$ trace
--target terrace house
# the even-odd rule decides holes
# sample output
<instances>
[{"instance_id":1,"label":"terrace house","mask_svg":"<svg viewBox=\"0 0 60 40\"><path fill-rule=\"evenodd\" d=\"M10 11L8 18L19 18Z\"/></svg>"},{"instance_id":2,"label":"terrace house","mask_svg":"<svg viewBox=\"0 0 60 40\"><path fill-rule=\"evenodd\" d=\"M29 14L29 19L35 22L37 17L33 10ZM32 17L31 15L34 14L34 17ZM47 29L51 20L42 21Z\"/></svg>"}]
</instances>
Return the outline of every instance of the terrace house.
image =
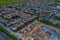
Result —
<instances>
[{"instance_id":1,"label":"terrace house","mask_svg":"<svg viewBox=\"0 0 60 40\"><path fill-rule=\"evenodd\" d=\"M53 13L45 11L41 11L40 16L42 20L48 20L50 16L51 18L52 14Z\"/></svg>"}]
</instances>

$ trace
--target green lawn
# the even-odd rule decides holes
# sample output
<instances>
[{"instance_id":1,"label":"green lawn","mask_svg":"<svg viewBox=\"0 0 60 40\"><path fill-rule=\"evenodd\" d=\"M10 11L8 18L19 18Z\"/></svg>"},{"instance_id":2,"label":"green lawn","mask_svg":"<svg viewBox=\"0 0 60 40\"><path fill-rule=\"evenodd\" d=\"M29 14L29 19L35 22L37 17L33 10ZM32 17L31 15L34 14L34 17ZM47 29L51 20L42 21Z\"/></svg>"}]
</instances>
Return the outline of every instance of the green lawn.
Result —
<instances>
[{"instance_id":1,"label":"green lawn","mask_svg":"<svg viewBox=\"0 0 60 40\"><path fill-rule=\"evenodd\" d=\"M26 0L0 0L0 6L8 5L17 3L21 3L25 1ZM60 1L60 0L46 0L45 1L51 2L54 1L52 2L56 1Z\"/></svg>"},{"instance_id":2,"label":"green lawn","mask_svg":"<svg viewBox=\"0 0 60 40\"><path fill-rule=\"evenodd\" d=\"M9 5L10 4L21 3L24 1L22 0L0 0L0 6Z\"/></svg>"}]
</instances>

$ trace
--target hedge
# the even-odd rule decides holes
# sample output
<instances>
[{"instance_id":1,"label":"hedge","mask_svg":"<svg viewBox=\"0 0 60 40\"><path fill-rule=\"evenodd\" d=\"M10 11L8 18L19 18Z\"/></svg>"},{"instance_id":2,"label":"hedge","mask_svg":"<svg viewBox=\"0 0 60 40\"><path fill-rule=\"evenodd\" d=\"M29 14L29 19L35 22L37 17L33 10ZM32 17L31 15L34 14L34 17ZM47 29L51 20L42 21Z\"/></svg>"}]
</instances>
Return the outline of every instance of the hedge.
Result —
<instances>
[{"instance_id":1,"label":"hedge","mask_svg":"<svg viewBox=\"0 0 60 40\"><path fill-rule=\"evenodd\" d=\"M2 31L3 32L13 40L17 40L17 39L14 35L10 34L7 30L1 27L0 26L0 31Z\"/></svg>"}]
</instances>

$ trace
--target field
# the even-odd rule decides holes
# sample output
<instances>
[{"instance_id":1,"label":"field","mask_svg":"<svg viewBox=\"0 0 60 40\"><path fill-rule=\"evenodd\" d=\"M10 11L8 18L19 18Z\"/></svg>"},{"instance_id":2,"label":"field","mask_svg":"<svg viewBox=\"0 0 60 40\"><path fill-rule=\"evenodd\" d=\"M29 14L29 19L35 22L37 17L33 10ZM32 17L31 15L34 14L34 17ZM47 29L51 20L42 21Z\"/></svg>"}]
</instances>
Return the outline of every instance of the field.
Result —
<instances>
[{"instance_id":1,"label":"field","mask_svg":"<svg viewBox=\"0 0 60 40\"><path fill-rule=\"evenodd\" d=\"M26 0L0 0L0 6L8 5L17 3L21 3L25 1ZM60 1L60 0L46 0L44 1L51 2Z\"/></svg>"},{"instance_id":2,"label":"field","mask_svg":"<svg viewBox=\"0 0 60 40\"><path fill-rule=\"evenodd\" d=\"M22 0L0 0L0 6L8 5L18 3L22 3L24 1Z\"/></svg>"}]
</instances>

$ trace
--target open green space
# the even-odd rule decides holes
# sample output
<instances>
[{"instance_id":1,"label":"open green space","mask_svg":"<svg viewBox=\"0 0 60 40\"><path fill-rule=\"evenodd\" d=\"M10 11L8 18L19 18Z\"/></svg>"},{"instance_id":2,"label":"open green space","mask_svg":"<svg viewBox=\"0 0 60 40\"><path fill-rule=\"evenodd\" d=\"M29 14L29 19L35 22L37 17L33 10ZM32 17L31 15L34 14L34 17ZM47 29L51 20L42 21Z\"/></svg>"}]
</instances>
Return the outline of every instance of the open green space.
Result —
<instances>
[{"instance_id":1,"label":"open green space","mask_svg":"<svg viewBox=\"0 0 60 40\"><path fill-rule=\"evenodd\" d=\"M22 0L0 0L0 6L8 5L18 3L22 3L24 1Z\"/></svg>"},{"instance_id":2,"label":"open green space","mask_svg":"<svg viewBox=\"0 0 60 40\"><path fill-rule=\"evenodd\" d=\"M26 0L0 0L0 6L8 5L18 3L22 3ZM60 0L45 0L43 1L52 2L60 2Z\"/></svg>"},{"instance_id":3,"label":"open green space","mask_svg":"<svg viewBox=\"0 0 60 40\"><path fill-rule=\"evenodd\" d=\"M17 40L17 39L14 35L10 34L7 30L1 27L0 26L0 31L2 31L3 32L13 40Z\"/></svg>"}]
</instances>

